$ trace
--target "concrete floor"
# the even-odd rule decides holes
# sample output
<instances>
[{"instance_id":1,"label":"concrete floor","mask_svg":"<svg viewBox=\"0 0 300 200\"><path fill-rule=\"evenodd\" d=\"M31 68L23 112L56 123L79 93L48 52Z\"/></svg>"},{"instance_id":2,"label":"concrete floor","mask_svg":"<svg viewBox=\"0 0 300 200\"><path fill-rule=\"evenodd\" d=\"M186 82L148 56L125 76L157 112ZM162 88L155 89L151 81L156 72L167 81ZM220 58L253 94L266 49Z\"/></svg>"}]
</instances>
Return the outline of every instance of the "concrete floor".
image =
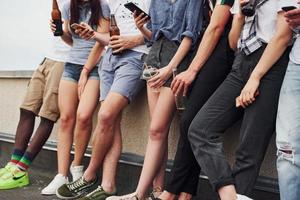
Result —
<instances>
[{"instance_id":1,"label":"concrete floor","mask_svg":"<svg viewBox=\"0 0 300 200\"><path fill-rule=\"evenodd\" d=\"M33 174L32 172L30 175L30 185L26 187L16 189L12 190L0 191L0 199L3 200L55 200L57 199L55 195L53 196L44 196L40 194L41 191L51 180L52 175L46 173L42 171L38 170L35 169Z\"/></svg>"}]
</instances>

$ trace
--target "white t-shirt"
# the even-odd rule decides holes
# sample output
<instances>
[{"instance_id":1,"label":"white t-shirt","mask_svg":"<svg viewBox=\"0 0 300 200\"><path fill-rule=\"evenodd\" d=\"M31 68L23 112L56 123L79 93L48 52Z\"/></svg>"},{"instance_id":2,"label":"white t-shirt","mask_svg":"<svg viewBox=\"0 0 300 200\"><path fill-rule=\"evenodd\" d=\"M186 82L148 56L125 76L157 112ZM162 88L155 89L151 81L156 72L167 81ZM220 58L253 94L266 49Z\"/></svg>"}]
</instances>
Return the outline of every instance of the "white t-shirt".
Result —
<instances>
[{"instance_id":1,"label":"white t-shirt","mask_svg":"<svg viewBox=\"0 0 300 200\"><path fill-rule=\"evenodd\" d=\"M129 3L127 2L132 2L134 3L145 12L148 13L150 5L151 0L108 0L108 3L110 8L111 14L115 14L117 24L120 30L120 34L124 36L137 35L142 33L137 29L137 28L135 24L132 12L125 8L124 4ZM150 49L145 46L147 45L142 45L135 47L131 50L148 54L149 50Z\"/></svg>"},{"instance_id":2,"label":"white t-shirt","mask_svg":"<svg viewBox=\"0 0 300 200\"><path fill-rule=\"evenodd\" d=\"M45 57L49 58L49 59L61 62L66 62L67 58L68 58L69 52L71 47L64 42L60 37L54 37L54 35L51 39L51 47ZM58 2L60 10L62 10L63 4L70 0L58 0Z\"/></svg>"},{"instance_id":3,"label":"white t-shirt","mask_svg":"<svg viewBox=\"0 0 300 200\"><path fill-rule=\"evenodd\" d=\"M276 30L277 15L280 10L281 12L281 7L282 3L286 0L268 0L256 10L258 23L256 29L257 33L257 37L259 38L266 43L269 43L272 37L273 37ZM240 7L238 3L235 3L234 7L233 5L232 13L235 14L239 13L239 11Z\"/></svg>"}]
</instances>

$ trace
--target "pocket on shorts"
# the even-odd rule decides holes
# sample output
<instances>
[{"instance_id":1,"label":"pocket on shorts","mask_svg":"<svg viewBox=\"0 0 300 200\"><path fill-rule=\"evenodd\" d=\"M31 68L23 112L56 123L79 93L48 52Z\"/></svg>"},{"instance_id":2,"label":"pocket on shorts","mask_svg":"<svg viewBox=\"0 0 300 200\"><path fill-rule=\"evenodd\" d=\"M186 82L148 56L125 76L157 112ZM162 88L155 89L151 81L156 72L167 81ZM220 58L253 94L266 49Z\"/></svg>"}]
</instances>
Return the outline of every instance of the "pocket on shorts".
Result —
<instances>
[{"instance_id":1,"label":"pocket on shorts","mask_svg":"<svg viewBox=\"0 0 300 200\"><path fill-rule=\"evenodd\" d=\"M48 92L45 99L43 100L46 101L43 106L45 106L44 110L51 115L59 115L58 100L58 88L51 88ZM51 117L50 115L49 117Z\"/></svg>"}]
</instances>

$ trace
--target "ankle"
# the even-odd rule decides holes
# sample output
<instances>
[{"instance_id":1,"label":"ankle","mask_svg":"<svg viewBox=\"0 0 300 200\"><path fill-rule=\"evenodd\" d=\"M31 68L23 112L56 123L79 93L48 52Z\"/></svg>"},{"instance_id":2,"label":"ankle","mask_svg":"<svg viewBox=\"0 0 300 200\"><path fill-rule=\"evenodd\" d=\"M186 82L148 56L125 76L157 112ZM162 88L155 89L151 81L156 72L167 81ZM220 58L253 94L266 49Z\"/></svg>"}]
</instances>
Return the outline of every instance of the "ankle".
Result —
<instances>
[{"instance_id":1,"label":"ankle","mask_svg":"<svg viewBox=\"0 0 300 200\"><path fill-rule=\"evenodd\" d=\"M116 185L113 183L106 183L102 182L101 185L101 186L105 192L110 193L115 193L116 191Z\"/></svg>"},{"instance_id":2,"label":"ankle","mask_svg":"<svg viewBox=\"0 0 300 200\"><path fill-rule=\"evenodd\" d=\"M96 175L88 174L84 174L83 177L85 181L89 182L93 182L97 177Z\"/></svg>"},{"instance_id":3,"label":"ankle","mask_svg":"<svg viewBox=\"0 0 300 200\"><path fill-rule=\"evenodd\" d=\"M167 191L163 191L163 193L157 198L164 200L174 200L176 196L176 195L171 193Z\"/></svg>"}]
</instances>

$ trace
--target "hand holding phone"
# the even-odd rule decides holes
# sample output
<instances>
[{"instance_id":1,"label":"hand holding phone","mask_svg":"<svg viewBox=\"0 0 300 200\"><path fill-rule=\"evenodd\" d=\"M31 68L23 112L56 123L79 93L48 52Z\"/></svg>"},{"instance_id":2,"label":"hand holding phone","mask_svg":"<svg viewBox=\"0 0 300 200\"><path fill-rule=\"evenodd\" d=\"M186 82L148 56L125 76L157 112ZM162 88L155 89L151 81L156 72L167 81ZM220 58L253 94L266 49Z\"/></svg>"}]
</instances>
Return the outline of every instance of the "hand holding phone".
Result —
<instances>
[{"instance_id":1,"label":"hand holding phone","mask_svg":"<svg viewBox=\"0 0 300 200\"><path fill-rule=\"evenodd\" d=\"M125 6L125 7L131 11L131 12L136 14L136 16L139 16L143 13L145 17L146 15L149 20L152 18L150 16L136 5L132 2L130 2L123 5Z\"/></svg>"},{"instance_id":2,"label":"hand holding phone","mask_svg":"<svg viewBox=\"0 0 300 200\"><path fill-rule=\"evenodd\" d=\"M81 31L85 29L86 28L82 25L77 23L73 23L72 25L71 23L71 28L73 28L75 30L80 29L78 30L82 30Z\"/></svg>"}]
</instances>

